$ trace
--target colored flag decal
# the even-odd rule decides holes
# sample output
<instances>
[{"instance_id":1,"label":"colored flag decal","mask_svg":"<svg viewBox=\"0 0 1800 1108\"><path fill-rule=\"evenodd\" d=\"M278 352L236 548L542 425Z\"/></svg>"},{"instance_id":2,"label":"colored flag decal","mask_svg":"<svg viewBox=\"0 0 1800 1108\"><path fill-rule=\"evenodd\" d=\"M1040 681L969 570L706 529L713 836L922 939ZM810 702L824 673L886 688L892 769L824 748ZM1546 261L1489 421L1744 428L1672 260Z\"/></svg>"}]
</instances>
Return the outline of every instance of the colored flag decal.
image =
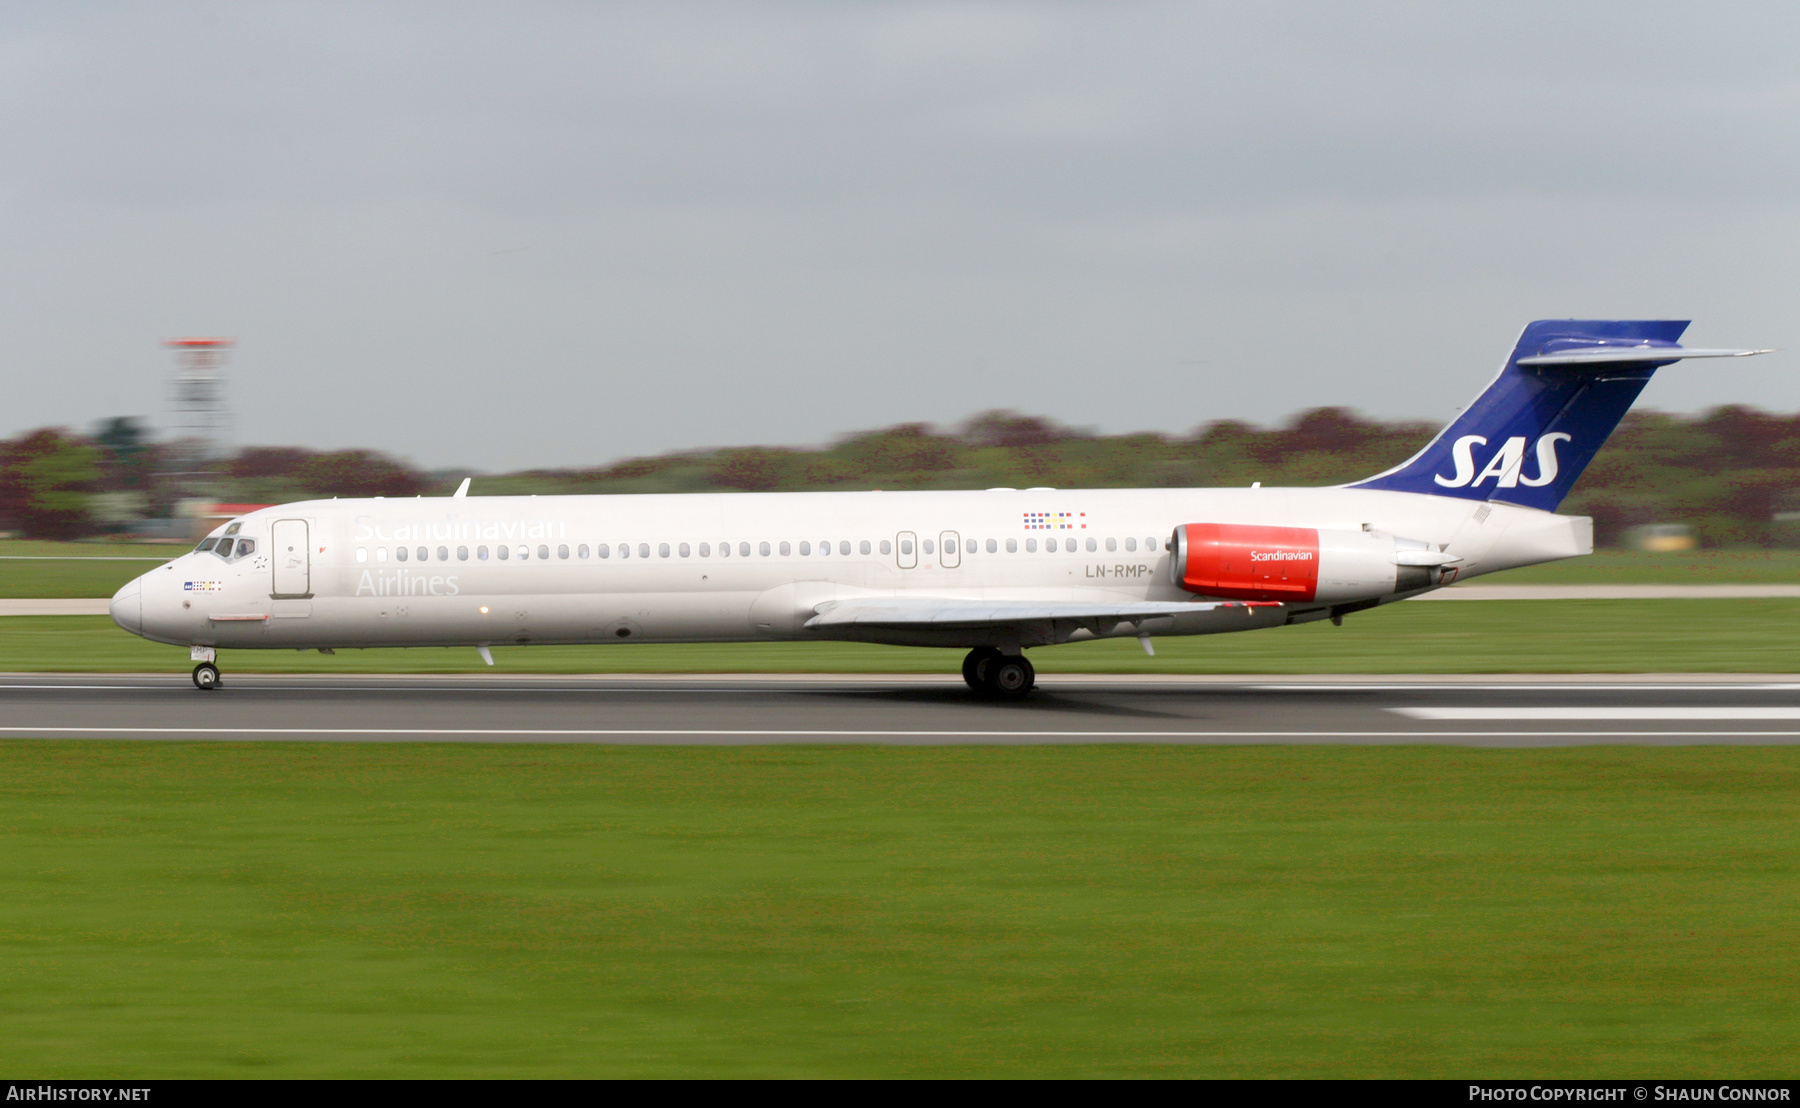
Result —
<instances>
[{"instance_id":1,"label":"colored flag decal","mask_svg":"<svg viewBox=\"0 0 1800 1108\"><path fill-rule=\"evenodd\" d=\"M184 591L223 591L223 581L185 581L184 586Z\"/></svg>"},{"instance_id":2,"label":"colored flag decal","mask_svg":"<svg viewBox=\"0 0 1800 1108\"><path fill-rule=\"evenodd\" d=\"M1023 512L1024 530L1061 530L1086 529L1088 525L1085 521L1086 513L1056 512Z\"/></svg>"}]
</instances>

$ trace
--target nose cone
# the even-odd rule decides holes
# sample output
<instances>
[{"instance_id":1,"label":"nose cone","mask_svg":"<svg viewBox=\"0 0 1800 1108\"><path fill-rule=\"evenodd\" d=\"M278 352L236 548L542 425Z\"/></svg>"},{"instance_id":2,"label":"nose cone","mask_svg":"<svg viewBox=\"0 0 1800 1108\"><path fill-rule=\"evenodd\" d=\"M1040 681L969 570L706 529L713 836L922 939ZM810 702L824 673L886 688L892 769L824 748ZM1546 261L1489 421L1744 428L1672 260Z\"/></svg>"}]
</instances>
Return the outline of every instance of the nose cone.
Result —
<instances>
[{"instance_id":1,"label":"nose cone","mask_svg":"<svg viewBox=\"0 0 1800 1108\"><path fill-rule=\"evenodd\" d=\"M141 578L129 582L120 589L111 600L109 608L111 617L118 626L134 634L140 634L142 625L142 611L140 585Z\"/></svg>"}]
</instances>

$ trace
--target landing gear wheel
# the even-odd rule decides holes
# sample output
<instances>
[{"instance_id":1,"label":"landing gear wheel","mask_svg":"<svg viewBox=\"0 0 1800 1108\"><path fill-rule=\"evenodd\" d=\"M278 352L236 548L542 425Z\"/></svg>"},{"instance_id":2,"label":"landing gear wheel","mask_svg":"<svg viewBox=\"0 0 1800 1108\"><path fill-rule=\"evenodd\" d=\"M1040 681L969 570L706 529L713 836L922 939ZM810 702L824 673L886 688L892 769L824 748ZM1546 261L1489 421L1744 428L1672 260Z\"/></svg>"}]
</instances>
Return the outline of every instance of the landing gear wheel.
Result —
<instances>
[{"instance_id":1,"label":"landing gear wheel","mask_svg":"<svg viewBox=\"0 0 1800 1108\"><path fill-rule=\"evenodd\" d=\"M221 673L213 663L202 663L195 666L192 675L193 682L198 689L209 691L219 686L221 682Z\"/></svg>"},{"instance_id":2,"label":"landing gear wheel","mask_svg":"<svg viewBox=\"0 0 1800 1108\"><path fill-rule=\"evenodd\" d=\"M990 646L973 648L962 662L962 676L969 687L978 693L985 694L989 691L985 678L986 668L996 659L1002 656L998 649Z\"/></svg>"},{"instance_id":3,"label":"landing gear wheel","mask_svg":"<svg viewBox=\"0 0 1800 1108\"><path fill-rule=\"evenodd\" d=\"M985 668L985 681L990 693L1002 698L1014 700L1021 699L1031 691L1035 684L1035 669L1023 655L1011 655L992 660Z\"/></svg>"}]
</instances>

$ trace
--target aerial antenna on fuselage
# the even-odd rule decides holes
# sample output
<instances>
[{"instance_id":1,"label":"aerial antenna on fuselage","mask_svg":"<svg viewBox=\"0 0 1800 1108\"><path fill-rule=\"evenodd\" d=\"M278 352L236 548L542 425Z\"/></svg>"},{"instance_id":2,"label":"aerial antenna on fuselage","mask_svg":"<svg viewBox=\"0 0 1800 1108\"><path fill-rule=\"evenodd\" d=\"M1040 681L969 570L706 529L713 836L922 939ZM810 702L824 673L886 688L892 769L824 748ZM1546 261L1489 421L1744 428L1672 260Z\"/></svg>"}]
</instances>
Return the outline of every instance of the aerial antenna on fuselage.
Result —
<instances>
[{"instance_id":1,"label":"aerial antenna on fuselage","mask_svg":"<svg viewBox=\"0 0 1800 1108\"><path fill-rule=\"evenodd\" d=\"M453 498L465 498L470 487L472 479L471 477L465 477L457 489L453 494Z\"/></svg>"}]
</instances>

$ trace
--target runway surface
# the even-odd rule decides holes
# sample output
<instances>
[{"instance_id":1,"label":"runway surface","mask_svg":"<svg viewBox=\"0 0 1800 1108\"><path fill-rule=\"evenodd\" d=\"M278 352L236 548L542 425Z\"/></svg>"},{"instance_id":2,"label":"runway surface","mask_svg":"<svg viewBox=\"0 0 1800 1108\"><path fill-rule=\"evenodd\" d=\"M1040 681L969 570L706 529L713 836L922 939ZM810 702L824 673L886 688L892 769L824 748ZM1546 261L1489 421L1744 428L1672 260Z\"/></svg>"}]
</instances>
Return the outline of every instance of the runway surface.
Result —
<instances>
[{"instance_id":1,"label":"runway surface","mask_svg":"<svg viewBox=\"0 0 1800 1108\"><path fill-rule=\"evenodd\" d=\"M165 675L0 675L0 738L262 741L438 741L736 745L773 743L962 744L1178 743L1183 744L1453 744L1482 746L1800 744L1800 682L1725 675L1717 678L1324 678L1278 679L1050 677L1022 704L978 700L955 678L893 676L371 677L227 675L225 688L200 693L183 674Z\"/></svg>"}]
</instances>

